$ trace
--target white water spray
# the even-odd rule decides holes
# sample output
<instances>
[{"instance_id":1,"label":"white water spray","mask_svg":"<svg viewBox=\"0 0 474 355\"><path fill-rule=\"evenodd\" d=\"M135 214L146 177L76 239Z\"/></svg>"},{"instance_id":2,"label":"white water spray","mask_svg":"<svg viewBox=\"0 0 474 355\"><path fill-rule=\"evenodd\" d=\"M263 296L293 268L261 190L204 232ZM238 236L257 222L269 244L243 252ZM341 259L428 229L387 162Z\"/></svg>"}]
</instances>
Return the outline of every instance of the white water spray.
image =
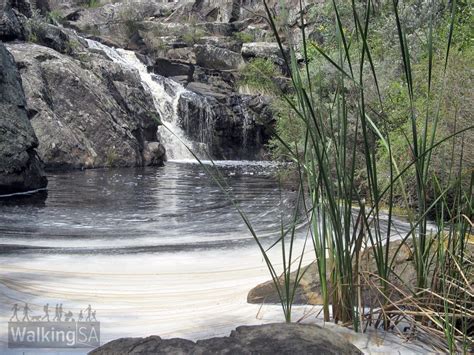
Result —
<instances>
[{"instance_id":1,"label":"white water spray","mask_svg":"<svg viewBox=\"0 0 474 355\"><path fill-rule=\"evenodd\" d=\"M186 147L194 149L197 144L187 139L184 130L180 127L179 106L179 102L182 94L187 93L195 95L178 83L165 77L149 73L146 66L139 60L134 52L122 49L115 49L95 41L87 39L89 48L100 50L104 52L111 60L124 66L138 71L143 85L152 95L155 107L159 114L162 122L165 127L160 127L158 131L161 142L165 147L168 160L176 160L193 159L192 155Z\"/></svg>"}]
</instances>

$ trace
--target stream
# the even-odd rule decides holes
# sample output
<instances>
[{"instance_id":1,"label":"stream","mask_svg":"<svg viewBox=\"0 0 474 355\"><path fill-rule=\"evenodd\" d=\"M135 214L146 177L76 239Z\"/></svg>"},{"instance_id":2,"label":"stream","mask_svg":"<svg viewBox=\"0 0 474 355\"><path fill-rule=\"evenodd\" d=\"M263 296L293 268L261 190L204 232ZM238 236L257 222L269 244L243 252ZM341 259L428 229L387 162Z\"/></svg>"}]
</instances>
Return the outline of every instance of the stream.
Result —
<instances>
[{"instance_id":1,"label":"stream","mask_svg":"<svg viewBox=\"0 0 474 355\"><path fill-rule=\"evenodd\" d=\"M184 143L196 152L206 151L210 143L212 123L216 115L208 109L205 99L169 79L149 73L133 52L112 48L87 39L90 49L104 52L113 61L139 73L144 89L151 93L164 126L158 131L160 141L165 145L169 161L162 167L115 169L101 169L50 173L48 189L35 194L0 198L0 339L0 354L39 354L39 349L17 351L7 349L7 323L11 318L14 305L29 305L32 317L43 317L43 306L49 304L51 314L58 303L76 319L88 307L92 308L100 327L101 344L120 337L158 335L164 338L181 337L193 340L226 335L238 326L284 321L280 305L256 305L246 303L248 291L271 277L255 241L237 210L219 187L192 158ZM251 222L264 246L270 246L280 235L281 221L291 221L295 199L294 192L282 188L275 176L278 166L272 162L220 161L215 164L228 185L228 190ZM203 122L199 142L186 139L181 120L189 119L180 102L182 98L193 102ZM358 336L348 329L336 328L362 349L389 351L401 346L399 339L369 340L370 335ZM320 308L311 306L294 306L294 320L301 318L315 322ZM280 248L273 248L269 253L277 271L281 272ZM301 250L306 236L301 231L295 242L295 251ZM87 353L87 348L43 353ZM315 258L309 247L305 255L305 264ZM406 223L400 222L397 226L403 231L410 229ZM405 346L408 351L419 351L421 348Z\"/></svg>"},{"instance_id":2,"label":"stream","mask_svg":"<svg viewBox=\"0 0 474 355\"><path fill-rule=\"evenodd\" d=\"M142 336L146 334L159 334L164 337L181 336L193 339L227 334L238 325L262 322L263 313L259 306L246 304L246 295L252 287L268 279L269 274L256 245L243 221L229 200L198 164L182 162L169 162L162 168L99 169L50 174L48 193L0 200L0 323L7 324L13 305L28 302L33 314L42 314L43 304L63 303L63 308L76 315L90 304L97 312L97 318L101 323L101 343L122 336ZM233 195L255 226L257 233L268 245L277 238L281 214L291 217L291 193L283 192L272 173L275 169L271 163L241 162L218 162L220 172L231 187ZM270 319L281 320L281 309L277 306L269 306ZM6 347L6 330L4 326L0 330L0 350Z\"/></svg>"},{"instance_id":3,"label":"stream","mask_svg":"<svg viewBox=\"0 0 474 355\"><path fill-rule=\"evenodd\" d=\"M228 335L236 326L284 321L280 305L256 305L246 303L248 290L269 279L269 272L254 240L237 211L222 191L199 164L184 161L166 163L165 167L85 170L50 174L48 192L0 200L0 324L7 324L12 314L12 305L28 303L32 316L43 316L43 305L49 304L53 316L55 304L62 303L64 311L71 311L76 319L80 311L91 305L100 324L101 344L120 337L138 337L155 334L164 338L181 337L193 340ZM295 193L281 188L274 174L276 167L270 162L217 161L218 170L225 178L235 199L249 218L265 246L269 246L278 238L281 218L288 221L291 216ZM364 351L392 351L393 347L409 352L424 350L413 344L404 344L392 334L383 334L383 340L377 332L361 335L327 322L328 326L342 334ZM37 349L16 351L7 349L7 327L0 328L0 354L85 354L87 349L66 350L51 352ZM293 306L294 319L323 323L316 318L321 308L312 306ZM269 254L277 270L281 270L280 248L273 248ZM301 250L304 239L302 232L295 243L295 250ZM305 263L310 262L314 254L308 247Z\"/></svg>"}]
</instances>

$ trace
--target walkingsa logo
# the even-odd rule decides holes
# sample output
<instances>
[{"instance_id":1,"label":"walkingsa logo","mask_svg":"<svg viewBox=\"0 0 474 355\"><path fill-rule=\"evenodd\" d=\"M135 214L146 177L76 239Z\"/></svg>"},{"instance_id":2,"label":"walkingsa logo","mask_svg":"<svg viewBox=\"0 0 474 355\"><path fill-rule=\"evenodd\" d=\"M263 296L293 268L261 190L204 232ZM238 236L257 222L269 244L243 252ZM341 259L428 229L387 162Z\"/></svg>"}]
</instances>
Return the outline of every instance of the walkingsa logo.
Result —
<instances>
[{"instance_id":1,"label":"walkingsa logo","mask_svg":"<svg viewBox=\"0 0 474 355\"><path fill-rule=\"evenodd\" d=\"M94 348L100 346L100 323L96 317L96 311L89 305L75 314L70 310L64 309L62 304L56 304L53 311L49 304L44 305L40 314L35 314L29 304L22 305L14 304L12 308L12 315L8 323L8 348Z\"/></svg>"}]
</instances>

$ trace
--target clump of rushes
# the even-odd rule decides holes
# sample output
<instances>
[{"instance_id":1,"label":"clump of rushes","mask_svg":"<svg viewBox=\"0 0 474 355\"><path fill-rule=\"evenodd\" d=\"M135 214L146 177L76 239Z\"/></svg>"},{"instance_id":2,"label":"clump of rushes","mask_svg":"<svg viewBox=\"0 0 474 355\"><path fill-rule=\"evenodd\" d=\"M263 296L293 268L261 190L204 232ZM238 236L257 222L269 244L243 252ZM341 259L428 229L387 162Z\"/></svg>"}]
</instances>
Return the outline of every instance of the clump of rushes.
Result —
<instances>
[{"instance_id":1,"label":"clump of rushes","mask_svg":"<svg viewBox=\"0 0 474 355\"><path fill-rule=\"evenodd\" d=\"M277 86L275 83L275 77L282 76L281 72L271 59L258 58L254 58L240 69L240 78L238 82L239 90L246 93L269 95L274 95L278 90Z\"/></svg>"},{"instance_id":2,"label":"clump of rushes","mask_svg":"<svg viewBox=\"0 0 474 355\"><path fill-rule=\"evenodd\" d=\"M301 43L291 43L291 33L275 17L264 0L268 19L292 82L291 94L279 94L301 127L301 139L286 140L276 133L275 138L286 151L285 156L294 162L299 180L298 199L290 227L281 227L281 237L272 247L280 246L283 274L277 273L274 263L252 225L215 169L203 166L232 201L242 217L261 251L278 293L286 321L290 321L294 296L302 276L308 269L302 265L303 253L294 253L297 220L303 215L318 267L324 320L339 322L361 333L371 324L389 330L400 326L411 331L404 333L421 337L437 350L468 353L472 351L474 319L473 254L474 172L470 166L464 167L464 144L472 139L474 126L469 125L440 136L441 103L446 93L446 82L458 7L455 0L449 3L450 17L446 37L435 40L433 33L435 8L432 1L426 47L427 67L425 77L415 77L412 67L410 48L399 9L399 1L393 0L389 16L397 30L399 52L391 59L401 64L403 85L408 101L409 134L403 135L407 149L405 164L401 165L392 148L393 131L384 119L386 103L372 54L371 44L373 5L371 0L362 5L351 2L351 23L344 23L340 15L340 4L332 0L336 49L331 55L314 43L307 41L303 2L299 1ZM315 55L319 56L336 71L335 89L328 105L322 98L323 85L310 67ZM414 285L394 272L398 253L407 248L416 273ZM438 147L452 147L448 178L440 179L437 171L432 166L432 157ZM401 235L394 226L394 208L408 210L409 231ZM362 267L362 249L371 249L376 265L374 272ZM379 294L378 304L367 310L363 303L365 291L372 294ZM414 102L421 97L425 100L425 110L415 110ZM379 177L382 162L389 170L383 180ZM405 178L411 173L416 180L408 185ZM435 59L442 64L441 70L434 70ZM376 104L367 99L375 93ZM387 161L380 162L381 149ZM403 289L396 285L393 280L401 281ZM284 9L280 9L279 16L285 17ZM402 196L395 198L395 190Z\"/></svg>"},{"instance_id":3,"label":"clump of rushes","mask_svg":"<svg viewBox=\"0 0 474 355\"><path fill-rule=\"evenodd\" d=\"M457 8L456 1L451 2L449 30L443 43L433 43L433 13L430 18L426 55L428 59L426 77L413 77L410 48L399 11L399 1L393 0L392 18L397 29L399 54L394 60L402 64L404 87L408 96L410 131L405 140L408 151L408 163L400 167L392 152L391 131L380 117L384 117L384 101L370 48L372 5L370 0L361 9L352 1L352 23L343 25L337 1L332 0L335 23L336 55L330 55L321 48L307 40L303 5L300 0L300 23L302 43L283 43L283 38L291 38L291 34L284 34L266 3L267 16L291 77L294 96L289 97L282 93L283 98L303 127L303 140L297 143L278 138L296 164L299 173L301 193L319 272L325 319L352 325L355 331L362 331L369 318L362 304L363 283L381 294L380 306L370 310L370 320L376 314L380 318L374 324L388 329L400 323L407 325L416 333L428 335L432 345L451 352L468 351L473 339L473 262L469 241L472 231L474 173L463 168L463 141L472 137L472 125L439 138L440 104L444 94ZM337 71L336 88L329 108L321 104L320 84L310 71L308 52L315 51ZM402 246L409 248L416 273L416 285L405 283L410 292L393 299L395 292L401 292L389 280L400 276L393 274L393 265ZM394 189L401 191L402 199L397 201L409 212L410 231L400 237L395 253L389 253L394 237L393 225ZM447 142L452 142L452 166L457 166L441 184L437 174L431 169L433 150ZM370 275L360 267L360 257L365 240L373 252L377 273ZM379 171L376 145L388 156L389 175L382 186ZM443 66L440 77L433 77L434 56L441 52L443 56ZM367 99L371 94L367 88L369 80L376 89L377 107L370 105ZM420 94L426 100L426 108L422 113L414 109L414 102ZM407 186L403 179L412 169L416 177L415 186ZM407 193L415 188L416 207L411 203ZM356 160L358 148L356 142L362 143L363 159ZM416 80L425 82L423 89L414 90ZM362 190L357 182L361 173L366 181ZM427 186L435 186L435 191L428 193ZM430 218L434 218L435 227L430 229ZM285 54L284 45L290 48L290 55ZM297 61L297 57L304 58L302 67Z\"/></svg>"}]
</instances>

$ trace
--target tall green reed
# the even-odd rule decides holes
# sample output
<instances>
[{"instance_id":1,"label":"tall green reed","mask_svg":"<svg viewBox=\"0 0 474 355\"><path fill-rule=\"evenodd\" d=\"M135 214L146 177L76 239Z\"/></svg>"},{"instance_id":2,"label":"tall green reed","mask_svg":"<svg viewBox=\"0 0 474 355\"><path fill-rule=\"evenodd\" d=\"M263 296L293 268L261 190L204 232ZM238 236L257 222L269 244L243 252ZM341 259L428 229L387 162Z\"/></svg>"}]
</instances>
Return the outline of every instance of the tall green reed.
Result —
<instances>
[{"instance_id":1,"label":"tall green reed","mask_svg":"<svg viewBox=\"0 0 474 355\"><path fill-rule=\"evenodd\" d=\"M335 23L336 56L332 57L317 45L313 48L337 71L337 83L330 108L326 109L310 72L308 50L310 46L305 31L304 5L300 0L300 43L293 43L291 34L280 35L280 26L264 0L268 19L291 79L294 99L282 93L283 99L304 127L303 145L299 146L278 137L297 167L305 210L319 272L325 321L330 319L330 305L332 305L332 317L336 322L351 323L356 331L361 329L363 309L359 273L361 250L365 239L373 252L380 284L378 289L384 297L380 307L390 305L390 277L400 277L393 274L393 265L403 244L410 248L416 272L416 286L410 286L414 295L430 288L446 277L447 259L439 241L447 239L446 243L451 247L450 254L458 268L472 264L464 250L472 228L471 222L473 198L472 191L461 194L463 162L461 157L456 181L450 181L444 186L439 185L434 198L428 198L427 186L435 183L431 161L433 152L444 143L466 133L472 134L472 125L439 140L437 130L440 118L440 103L443 98L456 15L456 1L452 2L448 37L445 44L444 65L440 88L433 94L433 59L436 53L433 38L433 7L430 19L427 45L428 67L426 78L415 78L411 62L410 48L400 14L398 1L392 1L393 20L396 26L400 50L398 58L401 62L410 108L411 134L405 137L412 158L406 166L398 166L392 152L391 133L384 121L376 118L384 114L384 101L369 44L372 4L370 0L362 10L352 1L353 21L350 34L344 30L338 3L332 0ZM396 186L401 190L410 225L410 231L402 236L395 253L389 253L393 237L392 228L394 217L394 190ZM452 335L459 316L453 317L454 309L446 304L452 304L453 288L437 289L437 297L446 301L445 314L443 330ZM388 152L390 170L388 184L381 185L379 175L379 164L375 147L377 142ZM415 110L415 80L426 80L427 88L424 93L427 103L424 118ZM360 168L356 165L357 141L363 144L363 169L367 187L363 192L356 183ZM403 179L412 168L415 172L415 186L417 206L413 209L408 200L408 187ZM375 110L367 101L369 81L375 86L379 104ZM448 206L447 194L459 190L459 196ZM447 211L458 216L449 220L447 233L445 223ZM429 227L433 213L440 209L444 212L435 214L435 229ZM382 314L384 327L388 328L391 321L389 316ZM421 311L414 321L426 319ZM381 219L387 220L387 229L381 226ZM455 298L467 289L460 287ZM298 53L303 59L301 64L297 61ZM388 212L382 210L383 205L388 205ZM437 275L435 270L445 270ZM449 342L452 351L454 342Z\"/></svg>"},{"instance_id":2,"label":"tall green reed","mask_svg":"<svg viewBox=\"0 0 474 355\"><path fill-rule=\"evenodd\" d=\"M281 97L304 128L301 143L291 142L275 135L296 167L298 184L298 203L289 226L281 225L280 237L272 247L280 245L283 274L279 274L275 267L276 260L272 260L249 219L233 197L219 171L202 164L234 204L260 249L277 291L286 321L291 321L292 307L300 281L307 269L302 265L304 249L295 255L296 225L301 216L305 219L313 248L320 282L324 319L351 325L357 331L362 331L365 316L363 280L368 279L361 267L363 248L370 248L375 261L377 285L372 284L381 295L379 299L380 324L386 329L403 319L414 327L422 330L428 328L435 335L443 334L442 345L451 352L464 349L472 339L473 306L472 260L468 252L468 245L473 226L473 173L466 188L462 155L452 159L459 159L458 170L449 175L454 177L441 185L432 166L433 153L447 143L472 133L473 126L466 127L439 139L440 103L443 97L456 16L456 1L451 2L449 30L446 43L435 43L433 38L433 7L430 19L426 50L428 65L426 77L418 79L412 69L410 48L399 9L399 1L392 0L392 19L396 27L399 45L399 56L392 59L401 63L409 102L410 133L405 136L410 155L407 165L399 166L393 152L390 128L383 119L385 103L370 45L373 4L368 0L362 9L352 0L352 23L346 27L340 14L340 4L332 0L335 27L336 55L332 55L307 40L303 1L299 0L299 25L301 30L299 43L294 43L291 33L280 34L285 29L264 0L267 17L291 80L292 96L281 93ZM391 298L395 290L391 280L402 278L394 273L394 264L403 245L409 249L416 272L416 285L411 285L402 280L411 293L404 295L404 304ZM311 74L309 50L315 50L336 72L336 86L329 105L322 100L320 81ZM397 201L408 211L409 232L398 236L394 254L390 252L394 241L395 189L401 191L402 199ZM388 182L382 183L379 175L381 169L377 149L384 149L388 158L389 171ZM444 64L441 78L433 78L434 58L444 44ZM416 208L410 204L406 178L413 169L415 173ZM414 109L417 95L424 95L427 103L423 115ZM370 83L374 86L378 103L376 108L368 102ZM415 90L416 79L426 81L426 88L421 92ZM436 186L434 197L428 198L427 185ZM360 186L360 171L366 180L364 190ZM435 229L430 227L430 218L434 218ZM435 79L443 83L435 87Z\"/></svg>"}]
</instances>

